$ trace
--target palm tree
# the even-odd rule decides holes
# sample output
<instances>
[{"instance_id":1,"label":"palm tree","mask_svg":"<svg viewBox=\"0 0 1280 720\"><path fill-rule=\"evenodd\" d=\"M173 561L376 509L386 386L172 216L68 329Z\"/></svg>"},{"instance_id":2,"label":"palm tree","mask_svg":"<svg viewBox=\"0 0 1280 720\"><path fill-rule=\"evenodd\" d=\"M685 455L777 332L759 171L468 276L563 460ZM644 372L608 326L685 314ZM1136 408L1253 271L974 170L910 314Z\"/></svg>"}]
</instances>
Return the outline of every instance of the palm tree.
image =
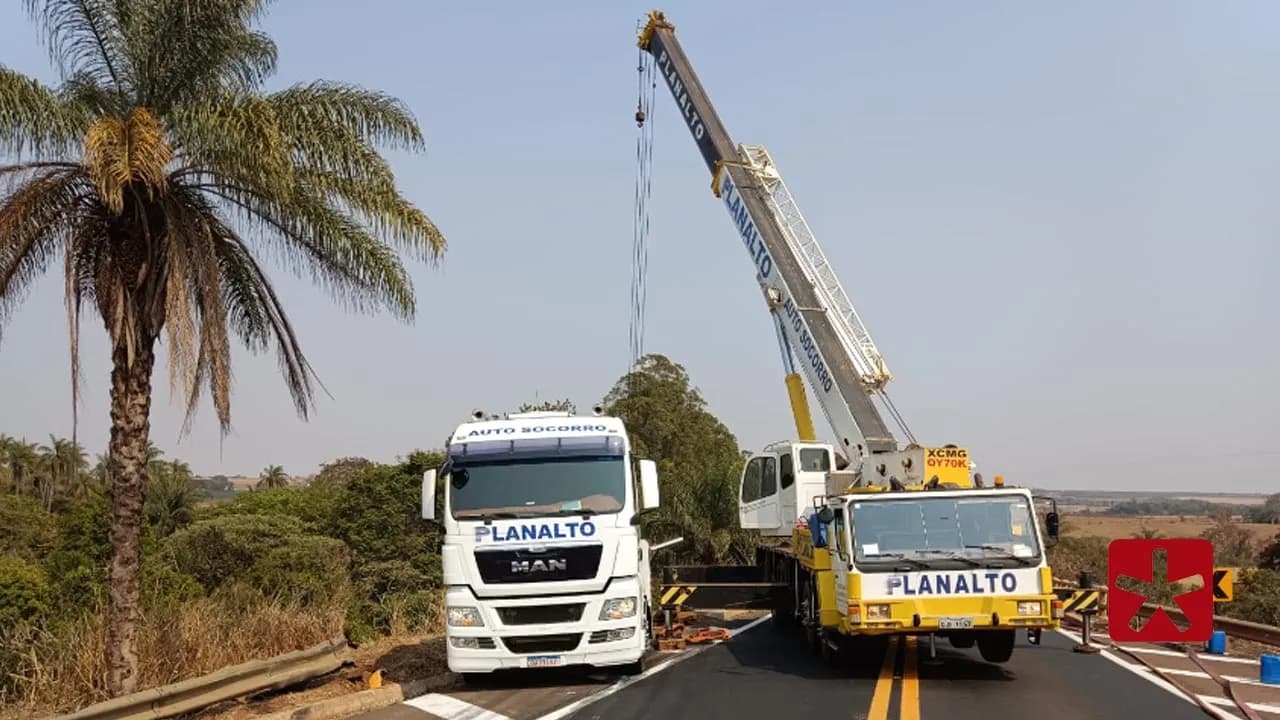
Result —
<instances>
[{"instance_id":1,"label":"palm tree","mask_svg":"<svg viewBox=\"0 0 1280 720\"><path fill-rule=\"evenodd\" d=\"M271 465L264 469L260 474L260 479L258 485L259 489L271 489L287 487L289 483L289 478L280 465Z\"/></svg>"},{"instance_id":2,"label":"palm tree","mask_svg":"<svg viewBox=\"0 0 1280 720\"><path fill-rule=\"evenodd\" d=\"M319 81L266 93L261 85L276 69L276 46L254 27L266 0L112 0L25 0L33 19L41 22L62 75L57 90L10 69L0 68L0 153L10 153L14 163L0 167L8 188L0 193L0 322L56 257L64 279L71 363L73 429L79 392L79 332L83 303L96 307L109 337L111 363L109 456L112 516L108 636L109 688L113 696L136 689L140 537L156 342L166 334L171 388L187 400L187 433L203 388L208 388L223 437L230 432L231 333L256 353L276 345L283 375L300 417L306 420L314 392L312 372L258 253L269 250L355 309L386 309L407 320L415 310L412 284L396 250L438 261L445 239L427 216L401 195L379 145L418 150L423 139L413 116L395 98L342 83Z\"/></svg>"},{"instance_id":3,"label":"palm tree","mask_svg":"<svg viewBox=\"0 0 1280 720\"><path fill-rule=\"evenodd\" d=\"M156 460L148 465L148 481L144 510L147 520L165 536L191 521L196 507L203 494L196 484L189 465L182 460L166 461Z\"/></svg>"}]
</instances>

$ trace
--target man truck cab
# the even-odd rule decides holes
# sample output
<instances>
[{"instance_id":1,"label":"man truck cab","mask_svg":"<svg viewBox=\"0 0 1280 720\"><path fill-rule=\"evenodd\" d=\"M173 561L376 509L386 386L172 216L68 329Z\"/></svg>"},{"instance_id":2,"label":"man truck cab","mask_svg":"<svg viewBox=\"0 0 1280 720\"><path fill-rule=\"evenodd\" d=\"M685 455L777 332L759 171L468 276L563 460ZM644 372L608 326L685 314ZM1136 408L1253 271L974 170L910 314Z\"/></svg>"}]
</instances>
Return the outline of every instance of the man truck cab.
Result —
<instances>
[{"instance_id":1,"label":"man truck cab","mask_svg":"<svg viewBox=\"0 0 1280 720\"><path fill-rule=\"evenodd\" d=\"M651 593L648 542L640 536L639 515L659 506L656 463L633 457L626 430L620 418L601 416L599 406L595 416L582 417L560 412L509 414L500 419L476 412L474 421L459 425L448 442L443 467L425 472L422 485L422 517L436 522L437 483L443 484L443 509L438 521L443 527L442 565L446 592L447 661L450 669L467 677L507 668L534 668L573 665L616 666L638 673L650 643Z\"/></svg>"}]
</instances>

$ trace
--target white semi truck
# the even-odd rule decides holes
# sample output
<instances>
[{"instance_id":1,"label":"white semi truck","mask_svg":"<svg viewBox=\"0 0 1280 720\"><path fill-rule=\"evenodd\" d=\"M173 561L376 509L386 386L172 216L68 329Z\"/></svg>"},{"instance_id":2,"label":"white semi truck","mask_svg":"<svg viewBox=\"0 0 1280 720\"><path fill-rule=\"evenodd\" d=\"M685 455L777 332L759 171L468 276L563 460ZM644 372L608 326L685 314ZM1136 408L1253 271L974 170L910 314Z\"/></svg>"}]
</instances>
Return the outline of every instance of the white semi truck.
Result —
<instances>
[{"instance_id":1,"label":"white semi truck","mask_svg":"<svg viewBox=\"0 0 1280 720\"><path fill-rule=\"evenodd\" d=\"M443 503L438 522L444 527L442 562L446 596L447 661L450 668L470 681L499 669L556 667L569 665L620 666L625 673L640 673L651 638L650 546L640 533L639 515L660 505L656 463L634 457L623 421L603 415L598 405L593 416L575 416L565 412L510 413L501 418L476 411L473 421L459 425L447 443L445 464L424 474L422 485L422 517L436 522L437 481L443 484Z\"/></svg>"}]
</instances>

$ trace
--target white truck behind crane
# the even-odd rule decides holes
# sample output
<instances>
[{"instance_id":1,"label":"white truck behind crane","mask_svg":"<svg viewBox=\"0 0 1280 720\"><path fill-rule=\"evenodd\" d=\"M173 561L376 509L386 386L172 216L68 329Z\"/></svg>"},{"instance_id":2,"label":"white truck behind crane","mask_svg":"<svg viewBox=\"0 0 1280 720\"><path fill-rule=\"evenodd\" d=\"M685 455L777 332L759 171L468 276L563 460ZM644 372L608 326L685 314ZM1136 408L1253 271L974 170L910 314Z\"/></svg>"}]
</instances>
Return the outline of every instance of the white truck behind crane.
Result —
<instances>
[{"instance_id":1,"label":"white truck behind crane","mask_svg":"<svg viewBox=\"0 0 1280 720\"><path fill-rule=\"evenodd\" d=\"M446 591L447 666L470 681L499 669L556 667L570 665L619 666L628 674L640 673L651 639L650 545L640 534L640 515L659 506L658 480L655 462L634 457L626 429L620 418L603 416L598 405L593 416L575 416L565 412L510 413L501 418L476 411L472 421L459 425L448 440L444 465L423 475L422 517L436 521L437 479L444 485L442 566Z\"/></svg>"}]
</instances>

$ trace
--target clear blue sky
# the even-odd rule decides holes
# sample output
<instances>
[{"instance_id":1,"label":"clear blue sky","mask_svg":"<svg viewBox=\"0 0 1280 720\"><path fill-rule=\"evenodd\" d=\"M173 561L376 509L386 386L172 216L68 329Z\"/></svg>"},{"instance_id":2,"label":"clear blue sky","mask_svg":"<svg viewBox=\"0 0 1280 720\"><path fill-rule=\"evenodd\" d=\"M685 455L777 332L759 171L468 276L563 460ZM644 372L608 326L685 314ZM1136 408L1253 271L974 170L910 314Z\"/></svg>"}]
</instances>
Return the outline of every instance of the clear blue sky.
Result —
<instances>
[{"instance_id":1,"label":"clear blue sky","mask_svg":"<svg viewBox=\"0 0 1280 720\"><path fill-rule=\"evenodd\" d=\"M921 442L967 444L985 473L1040 486L1263 491L1277 488L1280 339L1277 334L1280 198L1280 7L1268 2L886 3L770 3L749 1L664 5L735 141L767 144L897 378L890 391ZM430 145L425 155L393 157L406 191L443 229L452 245L440 270L414 267L420 307L416 325L346 314L311 285L283 274L280 283L303 343L330 392L309 424L296 418L272 356L237 355L233 435L221 445L207 401L192 434L177 444L182 406L167 393L167 367L158 368L152 439L203 473L254 474L271 462L302 475L339 454L389 460L416 447L436 447L476 406L500 412L530 399L568 397L589 408L626 369L635 159L636 23L649 4L546 2L521 9L404 1L277 3L264 26L281 46L277 86L314 77L351 81L403 97L420 119ZM773 331L748 259L664 87L658 88L646 348L684 364L716 413L748 448L790 436L793 431ZM0 354L0 432L41 441L71 432L66 333L57 274L39 284L6 330ZM106 446L108 370L103 333L95 324L86 334L81 440L95 453ZM54 73L27 17L10 2L0 13L0 62L54 83Z\"/></svg>"}]
</instances>

